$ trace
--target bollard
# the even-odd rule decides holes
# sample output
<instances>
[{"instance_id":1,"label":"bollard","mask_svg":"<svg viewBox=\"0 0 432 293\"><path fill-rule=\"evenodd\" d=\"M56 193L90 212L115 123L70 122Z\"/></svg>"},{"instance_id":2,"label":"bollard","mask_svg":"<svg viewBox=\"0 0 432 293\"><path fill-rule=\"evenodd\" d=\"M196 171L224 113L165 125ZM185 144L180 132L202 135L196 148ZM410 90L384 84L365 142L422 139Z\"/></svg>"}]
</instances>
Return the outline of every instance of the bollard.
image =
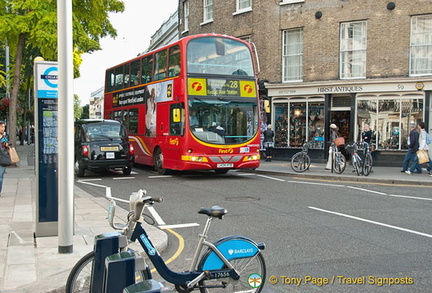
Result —
<instances>
[{"instance_id":1,"label":"bollard","mask_svg":"<svg viewBox=\"0 0 432 293\"><path fill-rule=\"evenodd\" d=\"M142 270L144 261L142 257L137 257L133 251L125 251L119 253L108 256L105 261L105 267L104 290L101 292L108 293L121 293L124 288L134 284L136 279L135 271Z\"/></svg>"},{"instance_id":2,"label":"bollard","mask_svg":"<svg viewBox=\"0 0 432 293\"><path fill-rule=\"evenodd\" d=\"M127 244L123 242L127 239L118 232L109 232L95 236L95 243L94 247L95 255L92 268L91 281L91 292L103 292L104 277L105 269L105 261L106 257L119 252L119 248Z\"/></svg>"}]
</instances>

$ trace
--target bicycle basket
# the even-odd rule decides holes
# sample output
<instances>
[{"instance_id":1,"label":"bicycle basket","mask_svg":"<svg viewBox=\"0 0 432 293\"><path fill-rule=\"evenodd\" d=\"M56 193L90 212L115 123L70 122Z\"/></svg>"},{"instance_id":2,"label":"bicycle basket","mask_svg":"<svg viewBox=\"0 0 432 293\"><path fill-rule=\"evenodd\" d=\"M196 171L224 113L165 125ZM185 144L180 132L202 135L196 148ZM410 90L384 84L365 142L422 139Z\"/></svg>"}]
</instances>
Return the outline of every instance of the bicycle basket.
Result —
<instances>
[{"instance_id":1,"label":"bicycle basket","mask_svg":"<svg viewBox=\"0 0 432 293\"><path fill-rule=\"evenodd\" d=\"M354 153L358 151L358 147L357 144L354 143L352 144L347 145L346 149L347 149L350 154Z\"/></svg>"},{"instance_id":2,"label":"bicycle basket","mask_svg":"<svg viewBox=\"0 0 432 293\"><path fill-rule=\"evenodd\" d=\"M345 141L344 137L336 137L338 138L334 139L334 141L333 141L335 145L339 147L340 146L341 146L345 145Z\"/></svg>"}]
</instances>

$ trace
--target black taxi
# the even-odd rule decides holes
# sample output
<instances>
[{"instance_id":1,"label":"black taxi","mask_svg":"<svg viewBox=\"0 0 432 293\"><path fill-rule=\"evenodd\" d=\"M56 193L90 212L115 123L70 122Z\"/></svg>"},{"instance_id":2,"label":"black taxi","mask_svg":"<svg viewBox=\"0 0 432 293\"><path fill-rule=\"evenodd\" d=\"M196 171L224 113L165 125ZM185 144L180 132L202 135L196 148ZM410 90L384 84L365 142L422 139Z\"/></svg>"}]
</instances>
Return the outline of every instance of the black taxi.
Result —
<instances>
[{"instance_id":1,"label":"black taxi","mask_svg":"<svg viewBox=\"0 0 432 293\"><path fill-rule=\"evenodd\" d=\"M90 170L94 171L112 169L121 169L124 175L130 175L134 161L134 151L133 146L129 143L127 130L119 121L102 119L83 119L75 121L74 130L75 152L74 166L75 174L79 177L85 176L85 170Z\"/></svg>"}]
</instances>

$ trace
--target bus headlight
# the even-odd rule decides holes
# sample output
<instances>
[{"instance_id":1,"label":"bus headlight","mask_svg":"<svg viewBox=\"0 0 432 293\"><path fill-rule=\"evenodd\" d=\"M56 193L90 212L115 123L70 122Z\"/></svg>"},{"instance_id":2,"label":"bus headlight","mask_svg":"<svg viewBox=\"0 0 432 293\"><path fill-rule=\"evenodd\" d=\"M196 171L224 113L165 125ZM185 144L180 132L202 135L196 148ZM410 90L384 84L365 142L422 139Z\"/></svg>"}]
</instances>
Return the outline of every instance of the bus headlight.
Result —
<instances>
[{"instance_id":1,"label":"bus headlight","mask_svg":"<svg viewBox=\"0 0 432 293\"><path fill-rule=\"evenodd\" d=\"M244 157L243 161L251 161L258 160L260 159L260 155L258 154L256 155L249 155Z\"/></svg>"},{"instance_id":2,"label":"bus headlight","mask_svg":"<svg viewBox=\"0 0 432 293\"><path fill-rule=\"evenodd\" d=\"M183 161L200 162L208 162L208 159L206 157L198 156L188 156L184 155L183 157L182 155L182 159Z\"/></svg>"}]
</instances>

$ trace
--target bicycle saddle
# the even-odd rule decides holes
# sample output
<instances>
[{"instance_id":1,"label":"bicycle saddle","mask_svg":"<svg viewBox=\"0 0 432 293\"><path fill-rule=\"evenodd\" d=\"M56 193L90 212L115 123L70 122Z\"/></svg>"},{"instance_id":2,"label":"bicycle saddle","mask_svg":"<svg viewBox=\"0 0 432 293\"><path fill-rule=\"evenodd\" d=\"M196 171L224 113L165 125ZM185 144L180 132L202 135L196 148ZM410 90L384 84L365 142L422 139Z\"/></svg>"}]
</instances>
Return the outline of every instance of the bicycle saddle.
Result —
<instances>
[{"instance_id":1,"label":"bicycle saddle","mask_svg":"<svg viewBox=\"0 0 432 293\"><path fill-rule=\"evenodd\" d=\"M201 208L198 213L201 214L203 214L217 218L222 219L222 218L227 212L228 211L224 208L219 206L214 206L210 208Z\"/></svg>"}]
</instances>

